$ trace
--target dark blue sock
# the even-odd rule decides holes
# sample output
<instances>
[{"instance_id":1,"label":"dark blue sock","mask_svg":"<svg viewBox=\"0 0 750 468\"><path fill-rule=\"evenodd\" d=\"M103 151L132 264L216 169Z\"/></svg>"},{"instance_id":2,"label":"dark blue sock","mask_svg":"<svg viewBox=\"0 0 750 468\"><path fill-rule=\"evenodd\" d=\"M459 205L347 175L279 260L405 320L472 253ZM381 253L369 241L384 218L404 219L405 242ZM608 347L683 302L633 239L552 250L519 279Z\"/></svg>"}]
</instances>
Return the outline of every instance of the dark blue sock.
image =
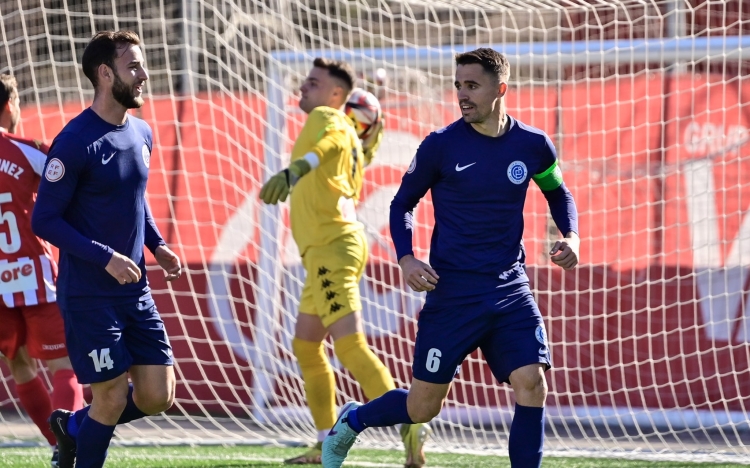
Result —
<instances>
[{"instance_id":1,"label":"dark blue sock","mask_svg":"<svg viewBox=\"0 0 750 468\"><path fill-rule=\"evenodd\" d=\"M76 438L79 432L80 426L86 416L87 416L91 406L87 406L75 412L72 417L68 418L67 429L68 432L71 437Z\"/></svg>"},{"instance_id":2,"label":"dark blue sock","mask_svg":"<svg viewBox=\"0 0 750 468\"><path fill-rule=\"evenodd\" d=\"M393 426L397 424L414 424L408 414L406 401L407 399L408 391L401 389L395 389L390 391L349 413L348 418L348 425L357 432L361 432L368 427L382 427Z\"/></svg>"},{"instance_id":3,"label":"dark blue sock","mask_svg":"<svg viewBox=\"0 0 750 468\"><path fill-rule=\"evenodd\" d=\"M542 462L545 421L545 409L536 407L528 407L516 404L514 418L511 425L509 440L509 454L512 468L539 468Z\"/></svg>"},{"instance_id":4,"label":"dark blue sock","mask_svg":"<svg viewBox=\"0 0 750 468\"><path fill-rule=\"evenodd\" d=\"M130 384L128 393L126 406L118 420L117 424L123 424L148 416L139 409L138 409L134 402L133 397L133 386L134 385Z\"/></svg>"},{"instance_id":5,"label":"dark blue sock","mask_svg":"<svg viewBox=\"0 0 750 468\"><path fill-rule=\"evenodd\" d=\"M86 416L83 420L80 426L77 439L76 468L102 468L106 458L109 445L116 426L106 426L96 421L90 417Z\"/></svg>"},{"instance_id":6,"label":"dark blue sock","mask_svg":"<svg viewBox=\"0 0 750 468\"><path fill-rule=\"evenodd\" d=\"M133 387L130 383L126 406L117 423L119 425L148 416L136 407L133 398ZM68 433L73 437L77 437L81 423L90 410L90 405L74 413L74 417L69 418L67 426Z\"/></svg>"}]
</instances>

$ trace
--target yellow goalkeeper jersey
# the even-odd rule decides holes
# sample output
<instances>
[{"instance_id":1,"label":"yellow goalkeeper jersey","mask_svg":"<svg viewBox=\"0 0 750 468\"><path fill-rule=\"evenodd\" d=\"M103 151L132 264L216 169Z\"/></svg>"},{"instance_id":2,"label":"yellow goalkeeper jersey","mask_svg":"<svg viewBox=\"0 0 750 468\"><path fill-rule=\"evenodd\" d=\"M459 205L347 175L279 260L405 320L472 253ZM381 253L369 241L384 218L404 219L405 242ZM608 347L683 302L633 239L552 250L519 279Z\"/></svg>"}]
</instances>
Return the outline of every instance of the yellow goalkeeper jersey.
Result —
<instances>
[{"instance_id":1,"label":"yellow goalkeeper jersey","mask_svg":"<svg viewBox=\"0 0 750 468\"><path fill-rule=\"evenodd\" d=\"M344 235L363 229L363 225L356 219L355 207L362 185L364 164L361 143L351 120L342 112L333 108L322 106L314 109L309 115L292 149L291 162L299 159L311 152L316 154L320 161L320 165L301 178L293 188L290 200L290 213L292 233L302 256L309 247L325 245Z\"/></svg>"}]
</instances>

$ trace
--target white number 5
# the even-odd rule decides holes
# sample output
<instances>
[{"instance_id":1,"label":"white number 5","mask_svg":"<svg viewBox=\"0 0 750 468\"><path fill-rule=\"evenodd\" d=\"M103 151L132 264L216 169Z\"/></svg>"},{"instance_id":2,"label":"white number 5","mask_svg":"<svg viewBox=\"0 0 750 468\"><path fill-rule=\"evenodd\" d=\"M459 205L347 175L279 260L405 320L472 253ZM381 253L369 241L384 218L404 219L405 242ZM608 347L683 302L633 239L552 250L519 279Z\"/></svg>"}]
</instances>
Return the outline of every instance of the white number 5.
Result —
<instances>
[{"instance_id":1,"label":"white number 5","mask_svg":"<svg viewBox=\"0 0 750 468\"><path fill-rule=\"evenodd\" d=\"M0 206L0 225L8 224L8 234L0 232L0 251L7 254L11 254L19 251L21 247L21 237L18 228L15 214L9 211L2 213L2 207ZM0 204L12 202L12 193L0 193Z\"/></svg>"}]
</instances>

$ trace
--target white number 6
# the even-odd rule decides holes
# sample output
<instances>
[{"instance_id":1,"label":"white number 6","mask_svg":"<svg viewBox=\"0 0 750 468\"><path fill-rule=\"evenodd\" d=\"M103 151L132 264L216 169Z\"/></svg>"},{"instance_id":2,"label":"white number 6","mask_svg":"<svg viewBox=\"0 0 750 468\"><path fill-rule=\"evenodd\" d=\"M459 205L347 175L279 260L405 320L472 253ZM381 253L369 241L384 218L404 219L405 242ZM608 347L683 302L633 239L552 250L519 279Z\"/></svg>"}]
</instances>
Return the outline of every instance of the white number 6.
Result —
<instances>
[{"instance_id":1,"label":"white number 6","mask_svg":"<svg viewBox=\"0 0 750 468\"><path fill-rule=\"evenodd\" d=\"M433 348L428 351L426 369L430 372L434 373L438 371L440 363L440 358L442 354L440 350L436 348Z\"/></svg>"}]
</instances>

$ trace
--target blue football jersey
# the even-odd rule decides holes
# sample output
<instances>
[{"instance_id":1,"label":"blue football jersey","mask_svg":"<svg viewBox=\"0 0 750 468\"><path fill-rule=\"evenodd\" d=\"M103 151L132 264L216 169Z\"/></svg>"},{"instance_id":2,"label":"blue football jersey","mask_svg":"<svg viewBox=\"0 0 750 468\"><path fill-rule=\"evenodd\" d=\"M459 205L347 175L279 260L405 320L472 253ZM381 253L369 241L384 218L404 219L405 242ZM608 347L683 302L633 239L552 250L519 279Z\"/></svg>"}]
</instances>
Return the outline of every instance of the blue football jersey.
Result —
<instances>
[{"instance_id":1,"label":"blue football jersey","mask_svg":"<svg viewBox=\"0 0 750 468\"><path fill-rule=\"evenodd\" d=\"M62 308L88 308L134 301L150 291L145 272L144 243L152 250L164 243L151 217L145 197L152 146L152 131L145 121L129 115L123 125L113 125L105 121L89 108L69 122L53 142L46 162L32 221L35 233L60 248L58 296ZM114 251L129 257L140 267L142 276L139 282L122 285L104 270Z\"/></svg>"},{"instance_id":2,"label":"blue football jersey","mask_svg":"<svg viewBox=\"0 0 750 468\"><path fill-rule=\"evenodd\" d=\"M478 300L496 293L498 289L508 285L503 276L518 263L526 262L522 239L524 227L523 210L530 181L534 175L542 174L556 164L557 156L551 140L543 131L524 124L509 116L510 129L500 137L482 135L462 119L428 135L421 144L391 204L390 226L398 258L412 253L412 211L422 197L431 189L435 220L431 241L429 261L440 277L435 290L428 293L427 302L440 299L442 304L473 298Z\"/></svg>"}]
</instances>

